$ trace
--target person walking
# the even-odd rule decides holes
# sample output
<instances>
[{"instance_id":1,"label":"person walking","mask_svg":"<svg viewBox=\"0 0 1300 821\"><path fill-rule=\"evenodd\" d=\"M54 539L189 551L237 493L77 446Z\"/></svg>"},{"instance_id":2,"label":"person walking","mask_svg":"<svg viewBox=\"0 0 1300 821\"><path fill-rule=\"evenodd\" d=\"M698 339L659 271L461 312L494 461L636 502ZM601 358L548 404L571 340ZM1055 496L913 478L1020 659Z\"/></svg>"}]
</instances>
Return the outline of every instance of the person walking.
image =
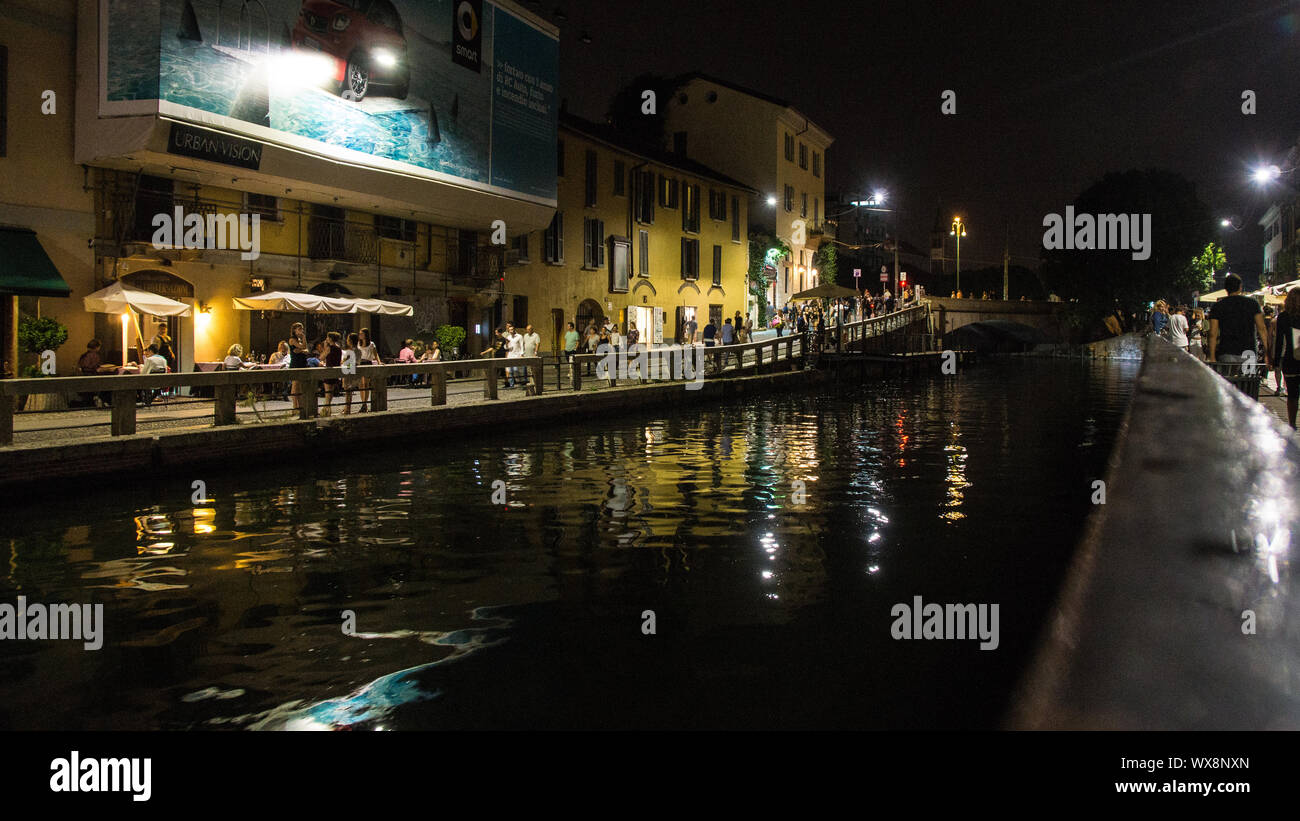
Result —
<instances>
[{"instance_id":1,"label":"person walking","mask_svg":"<svg viewBox=\"0 0 1300 821\"><path fill-rule=\"evenodd\" d=\"M522 359L524 346L522 334L518 333L513 324L507 323L505 338L507 348L506 359ZM507 388L516 388L516 382L522 380L522 375L518 366L507 367Z\"/></svg>"},{"instance_id":2,"label":"person walking","mask_svg":"<svg viewBox=\"0 0 1300 821\"><path fill-rule=\"evenodd\" d=\"M369 365L380 364L380 357L376 345L372 339L370 329L362 327L358 333L358 343L357 347L360 353L356 361L360 365ZM364 413L368 411L368 402L371 385L369 378L362 378L356 383L359 387L361 404L359 412ZM410 346L410 339L405 343Z\"/></svg>"},{"instance_id":3,"label":"person walking","mask_svg":"<svg viewBox=\"0 0 1300 821\"><path fill-rule=\"evenodd\" d=\"M735 326L732 318L727 318L720 330L720 341L721 345L726 346L734 345L736 341L735 336ZM722 366L724 369L731 354L723 354L721 361Z\"/></svg>"},{"instance_id":4,"label":"person walking","mask_svg":"<svg viewBox=\"0 0 1300 821\"><path fill-rule=\"evenodd\" d=\"M1150 320L1153 334L1164 336L1169 320L1169 315L1167 312L1167 306L1164 300L1158 300L1153 309Z\"/></svg>"},{"instance_id":5,"label":"person walking","mask_svg":"<svg viewBox=\"0 0 1300 821\"><path fill-rule=\"evenodd\" d=\"M1297 426L1297 409L1300 402L1300 288L1294 288L1288 292L1283 305L1276 318L1275 333L1272 348L1275 354L1272 364L1279 372L1285 383L1286 404L1289 423L1294 430Z\"/></svg>"},{"instance_id":6,"label":"person walking","mask_svg":"<svg viewBox=\"0 0 1300 821\"><path fill-rule=\"evenodd\" d=\"M1229 273L1224 278L1224 288L1228 295L1215 304L1210 315L1210 336L1208 362L1240 363L1256 350L1256 334L1265 337L1266 357L1271 358L1272 339L1267 339L1267 331L1260 307L1254 300L1240 294L1242 282L1237 274Z\"/></svg>"},{"instance_id":7,"label":"person walking","mask_svg":"<svg viewBox=\"0 0 1300 821\"><path fill-rule=\"evenodd\" d=\"M687 319L684 324L682 338L683 345L694 345L698 326L696 321L693 317Z\"/></svg>"},{"instance_id":8,"label":"person walking","mask_svg":"<svg viewBox=\"0 0 1300 821\"><path fill-rule=\"evenodd\" d=\"M563 344L563 351L566 362L571 362L573 357L577 350L580 339L574 323L570 321L567 324L567 329L564 335Z\"/></svg>"},{"instance_id":9,"label":"person walking","mask_svg":"<svg viewBox=\"0 0 1300 821\"><path fill-rule=\"evenodd\" d=\"M327 368L340 368L342 358L341 335L339 331L329 331L326 336L325 345L326 349L322 365ZM330 378L323 381L325 398L325 403L321 411L321 416L330 416L332 411L332 397L341 391L341 380L337 378Z\"/></svg>"},{"instance_id":10,"label":"person walking","mask_svg":"<svg viewBox=\"0 0 1300 821\"><path fill-rule=\"evenodd\" d=\"M1189 342L1188 351L1202 362L1205 358L1205 353L1203 345L1204 313L1202 309L1196 308L1192 310L1189 322L1188 338Z\"/></svg>"},{"instance_id":11,"label":"person walking","mask_svg":"<svg viewBox=\"0 0 1300 821\"><path fill-rule=\"evenodd\" d=\"M353 393L361 389L363 384L369 384L359 376L353 375L344 376L342 382L345 398L344 415L349 415L351 411ZM347 338L348 348L352 353L352 362L354 366L361 363L364 352L360 334L352 331ZM364 400L362 401L361 413L366 410Z\"/></svg>"},{"instance_id":12,"label":"person walking","mask_svg":"<svg viewBox=\"0 0 1300 821\"><path fill-rule=\"evenodd\" d=\"M289 369L308 367L307 361L309 348L303 323L297 321L291 325L289 339L287 340L289 347ZM294 382L292 386L292 405L295 410L301 409L301 400L299 383Z\"/></svg>"},{"instance_id":13,"label":"person walking","mask_svg":"<svg viewBox=\"0 0 1300 821\"><path fill-rule=\"evenodd\" d=\"M1169 341L1176 347L1186 352L1190 343L1188 335L1189 325L1185 315L1185 308L1181 305L1174 308L1169 321Z\"/></svg>"}]
</instances>

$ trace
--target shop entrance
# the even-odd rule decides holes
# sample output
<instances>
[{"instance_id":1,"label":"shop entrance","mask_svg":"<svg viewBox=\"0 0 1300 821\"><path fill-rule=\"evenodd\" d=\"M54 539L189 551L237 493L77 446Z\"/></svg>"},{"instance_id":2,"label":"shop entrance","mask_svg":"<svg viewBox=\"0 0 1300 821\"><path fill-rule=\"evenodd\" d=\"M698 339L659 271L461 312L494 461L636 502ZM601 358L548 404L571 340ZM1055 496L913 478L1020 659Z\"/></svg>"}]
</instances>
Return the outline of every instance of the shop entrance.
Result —
<instances>
[{"instance_id":1,"label":"shop entrance","mask_svg":"<svg viewBox=\"0 0 1300 821\"><path fill-rule=\"evenodd\" d=\"M165 328L170 339L173 357L169 358L168 365L172 372L184 372L193 368L192 350L192 338L186 339L193 326L191 322L183 325L183 318L178 316L160 317L147 317L141 317L140 335L146 347L151 343L159 328ZM194 285L170 273L159 270L144 270L121 276L120 281L127 285L178 301L194 305Z\"/></svg>"}]
</instances>

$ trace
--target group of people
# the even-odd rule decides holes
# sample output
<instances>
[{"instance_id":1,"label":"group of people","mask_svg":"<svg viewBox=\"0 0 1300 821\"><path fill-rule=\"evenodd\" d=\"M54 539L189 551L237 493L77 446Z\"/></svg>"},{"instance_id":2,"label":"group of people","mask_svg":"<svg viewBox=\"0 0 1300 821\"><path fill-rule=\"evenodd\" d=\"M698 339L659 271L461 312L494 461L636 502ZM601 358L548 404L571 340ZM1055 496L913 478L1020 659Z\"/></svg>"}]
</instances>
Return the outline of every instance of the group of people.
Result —
<instances>
[{"instance_id":1,"label":"group of people","mask_svg":"<svg viewBox=\"0 0 1300 821\"><path fill-rule=\"evenodd\" d=\"M480 355L484 358L518 359L537 356L541 343L541 338L530 323L525 325L521 334L512 323L507 322L504 326L499 327L495 330L492 342ZM528 380L525 366L507 366L503 371L504 387L509 388L526 388Z\"/></svg>"},{"instance_id":2,"label":"group of people","mask_svg":"<svg viewBox=\"0 0 1300 821\"><path fill-rule=\"evenodd\" d=\"M140 348L139 375L174 372L177 365L175 348L166 323L159 323L149 344ZM83 375L92 376L118 372L118 366L104 360L102 341L92 337L87 344L87 348L80 356L77 363L78 372ZM105 407L109 402L110 393L103 392L90 395L96 407ZM149 405L157 394L156 390L140 391L139 400Z\"/></svg>"},{"instance_id":3,"label":"group of people","mask_svg":"<svg viewBox=\"0 0 1300 821\"><path fill-rule=\"evenodd\" d=\"M1241 278L1231 273L1225 277L1224 286L1227 295L1213 305L1208 316L1199 308L1191 310L1178 304L1171 308L1164 300L1157 301L1150 315L1150 331L1164 337L1174 345L1209 363L1242 363L1252 356L1265 367L1265 373L1274 375L1276 395L1287 397L1288 422L1295 429L1300 398L1300 288L1293 289L1288 293L1280 310L1275 311L1271 305L1262 307L1253 299L1241 293Z\"/></svg>"}]
</instances>

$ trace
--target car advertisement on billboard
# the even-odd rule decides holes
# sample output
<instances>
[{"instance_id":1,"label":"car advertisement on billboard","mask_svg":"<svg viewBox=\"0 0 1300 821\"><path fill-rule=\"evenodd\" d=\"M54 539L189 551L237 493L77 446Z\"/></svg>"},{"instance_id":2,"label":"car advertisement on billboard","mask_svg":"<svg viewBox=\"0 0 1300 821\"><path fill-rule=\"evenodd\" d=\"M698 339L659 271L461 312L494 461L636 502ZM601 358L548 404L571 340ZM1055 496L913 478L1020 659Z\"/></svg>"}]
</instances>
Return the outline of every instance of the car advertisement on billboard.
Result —
<instances>
[{"instance_id":1,"label":"car advertisement on billboard","mask_svg":"<svg viewBox=\"0 0 1300 821\"><path fill-rule=\"evenodd\" d=\"M521 16L485 0L101 0L101 42L104 83L101 115L141 113L141 103L155 103L158 113L268 142L382 169L552 200L556 194L555 155L557 112L558 45L555 36Z\"/></svg>"}]
</instances>

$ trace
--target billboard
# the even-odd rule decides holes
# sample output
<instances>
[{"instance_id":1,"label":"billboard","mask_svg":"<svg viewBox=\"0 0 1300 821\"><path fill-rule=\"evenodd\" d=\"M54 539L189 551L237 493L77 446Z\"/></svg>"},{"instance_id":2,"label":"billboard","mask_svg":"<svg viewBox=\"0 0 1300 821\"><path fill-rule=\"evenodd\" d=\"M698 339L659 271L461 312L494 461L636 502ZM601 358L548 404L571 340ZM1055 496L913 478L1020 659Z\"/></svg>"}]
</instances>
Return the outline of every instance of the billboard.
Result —
<instances>
[{"instance_id":1,"label":"billboard","mask_svg":"<svg viewBox=\"0 0 1300 821\"><path fill-rule=\"evenodd\" d=\"M555 200L558 48L557 37L523 16L486 0L101 0L101 116L155 113L256 140L372 167L538 200ZM219 162L223 156L256 157L258 152L232 145L202 145L180 136L175 144Z\"/></svg>"}]
</instances>

